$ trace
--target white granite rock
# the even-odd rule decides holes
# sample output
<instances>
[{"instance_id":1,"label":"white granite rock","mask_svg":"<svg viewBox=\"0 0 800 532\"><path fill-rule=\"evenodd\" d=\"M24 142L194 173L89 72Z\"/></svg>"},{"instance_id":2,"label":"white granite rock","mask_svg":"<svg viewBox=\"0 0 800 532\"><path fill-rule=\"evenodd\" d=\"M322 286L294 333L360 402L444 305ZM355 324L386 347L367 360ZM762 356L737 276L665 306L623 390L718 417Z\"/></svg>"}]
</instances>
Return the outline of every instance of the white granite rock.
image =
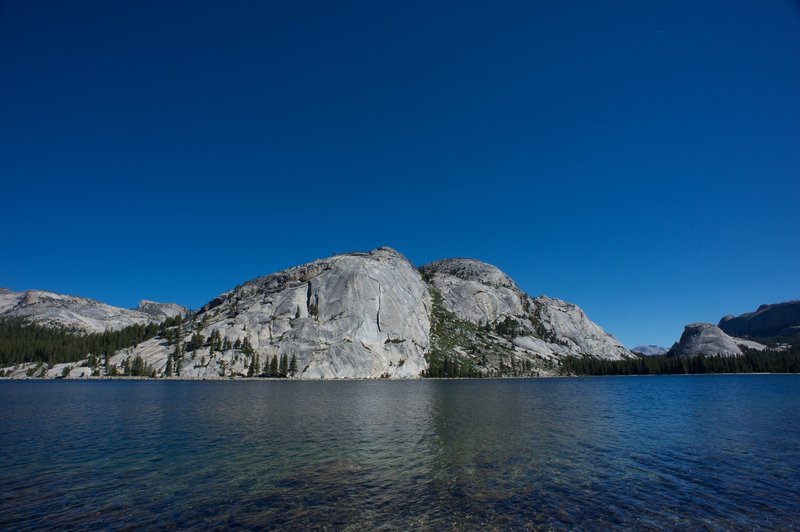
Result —
<instances>
[{"instance_id":1,"label":"white granite rock","mask_svg":"<svg viewBox=\"0 0 800 532\"><path fill-rule=\"evenodd\" d=\"M252 359L240 349L227 347L247 340L255 352L262 374L273 357L296 357L299 368L294 378L311 379L362 378L416 378L429 367L426 356L445 345L440 337L456 330L446 345L447 353L474 361L483 375L548 375L556 373L561 359L566 356L620 359L634 356L587 317L578 306L547 297L530 298L505 274L494 266L470 259L448 259L429 264L417 271L405 257L388 247L369 252L340 254L251 280L213 299L195 314L187 316L181 328L180 345L184 348L180 378L216 378L246 377ZM0 315L14 315L42 323L60 323L86 331L105 330L182 314L182 307L144 301L132 312L85 299L40 292L17 294L5 291L0 292ZM174 329L162 338L154 338L115 353L110 362L119 369L139 357L160 376L165 373L168 361L177 348L171 340ZM227 348L211 353L207 340L217 331ZM184 349L194 334L202 335L207 342L195 350ZM10 371L15 376L26 375L35 366L19 364ZM43 368L46 376L62 376L63 367ZM87 370L68 370L69 377L87 377ZM437 336L432 333L434 314L439 316ZM86 366L83 361L69 367Z\"/></svg>"},{"instance_id":2,"label":"white granite rock","mask_svg":"<svg viewBox=\"0 0 800 532\"><path fill-rule=\"evenodd\" d=\"M420 269L424 277L440 292L443 305L461 319L482 326L495 326L507 319L512 319L521 326L513 345L542 357L587 356L606 359L629 358L635 356L615 339L590 320L580 308L575 305L544 296L532 298L523 293L509 277L496 267L473 259L446 259L424 265Z\"/></svg>"},{"instance_id":3,"label":"white granite rock","mask_svg":"<svg viewBox=\"0 0 800 532\"><path fill-rule=\"evenodd\" d=\"M350 253L319 260L250 281L216 298L204 307L184 328L184 342L197 330L207 339L215 330L232 343L248 339L259 357L260 368L264 368L273 356L298 357L298 378L311 379L392 377L397 378L417 377L426 366L424 355L429 343L430 294L418 271L400 254L389 248L380 248L368 253ZM210 356L207 347L186 355L182 376L201 378L222 377L221 361L225 362L224 376L244 376L247 372L246 357L234 350ZM160 372L166 367L167 355L175 349L164 342L152 339L122 356L118 353L113 361L118 362L129 356L141 356Z\"/></svg>"},{"instance_id":4,"label":"white granite rock","mask_svg":"<svg viewBox=\"0 0 800 532\"><path fill-rule=\"evenodd\" d=\"M112 306L91 299L38 290L30 290L16 293L6 289L0 289L0 319L18 318L37 325L70 329L80 333L98 333L119 329L136 324L144 324L162 321L167 317L185 313L187 309L174 304L163 304L151 302L143 302L138 309L131 310Z\"/></svg>"},{"instance_id":5,"label":"white granite rock","mask_svg":"<svg viewBox=\"0 0 800 532\"><path fill-rule=\"evenodd\" d=\"M735 340L718 327L709 323L694 323L686 325L680 340L671 348L671 354L679 356L713 355L734 356L741 356L742 352Z\"/></svg>"}]
</instances>

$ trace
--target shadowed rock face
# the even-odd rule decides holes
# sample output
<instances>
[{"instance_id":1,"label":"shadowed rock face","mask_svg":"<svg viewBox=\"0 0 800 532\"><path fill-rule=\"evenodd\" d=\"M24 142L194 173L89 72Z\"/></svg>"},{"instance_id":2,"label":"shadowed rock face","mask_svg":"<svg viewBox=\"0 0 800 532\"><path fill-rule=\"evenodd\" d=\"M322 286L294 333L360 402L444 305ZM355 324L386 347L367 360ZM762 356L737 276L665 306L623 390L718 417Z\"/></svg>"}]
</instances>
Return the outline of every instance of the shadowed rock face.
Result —
<instances>
[{"instance_id":1,"label":"shadowed rock face","mask_svg":"<svg viewBox=\"0 0 800 532\"><path fill-rule=\"evenodd\" d=\"M707 323L694 323L686 326L680 340L671 348L671 354L680 356L713 355L740 356L742 352L733 338L729 336L717 326Z\"/></svg>"},{"instance_id":2,"label":"shadowed rock face","mask_svg":"<svg viewBox=\"0 0 800 532\"><path fill-rule=\"evenodd\" d=\"M145 306L132 310L112 306L91 299L38 290L15 292L4 289L0 291L0 319L22 319L28 322L49 327L65 328L81 333L101 333L107 331L118 330L132 325L159 322L168 317L187 313L186 309L178 305L147 302Z\"/></svg>"},{"instance_id":3,"label":"shadowed rock face","mask_svg":"<svg viewBox=\"0 0 800 532\"><path fill-rule=\"evenodd\" d=\"M744 314L737 317L730 315L723 317L719 323L719 327L728 334L732 336L773 337L791 336L800 334L800 301L790 301L776 304L762 305L754 312Z\"/></svg>"}]
</instances>

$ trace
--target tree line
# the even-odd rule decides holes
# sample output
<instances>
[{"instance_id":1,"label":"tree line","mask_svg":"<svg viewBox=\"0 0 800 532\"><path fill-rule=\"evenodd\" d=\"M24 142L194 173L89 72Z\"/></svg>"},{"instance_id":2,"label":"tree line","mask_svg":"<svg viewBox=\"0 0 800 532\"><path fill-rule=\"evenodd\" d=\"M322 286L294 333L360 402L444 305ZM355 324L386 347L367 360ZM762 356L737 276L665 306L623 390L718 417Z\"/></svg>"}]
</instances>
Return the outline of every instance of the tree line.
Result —
<instances>
[{"instance_id":1,"label":"tree line","mask_svg":"<svg viewBox=\"0 0 800 532\"><path fill-rule=\"evenodd\" d=\"M763 351L744 348L742 356L674 356L670 355L652 356L644 356L626 360L606 360L587 358L567 357L563 362L563 370L564 374L587 375L634 375L738 373L800 373L800 341L795 340L788 349L770 349Z\"/></svg>"},{"instance_id":2,"label":"tree line","mask_svg":"<svg viewBox=\"0 0 800 532\"><path fill-rule=\"evenodd\" d=\"M444 356L428 356L428 369L421 372L420 376L424 378L478 378L482 376L480 372L475 367L473 362L468 359L463 359L445 354Z\"/></svg>"},{"instance_id":3,"label":"tree line","mask_svg":"<svg viewBox=\"0 0 800 532\"><path fill-rule=\"evenodd\" d=\"M52 364L75 362L88 358L90 354L97 356L104 355L109 356L121 349L135 346L164 332L178 323L179 317L167 319L162 323L138 324L132 325L119 330L88 334L80 334L73 330L53 328L27 323L20 319L0 320L0 365L5 366L22 363L39 362Z\"/></svg>"}]
</instances>

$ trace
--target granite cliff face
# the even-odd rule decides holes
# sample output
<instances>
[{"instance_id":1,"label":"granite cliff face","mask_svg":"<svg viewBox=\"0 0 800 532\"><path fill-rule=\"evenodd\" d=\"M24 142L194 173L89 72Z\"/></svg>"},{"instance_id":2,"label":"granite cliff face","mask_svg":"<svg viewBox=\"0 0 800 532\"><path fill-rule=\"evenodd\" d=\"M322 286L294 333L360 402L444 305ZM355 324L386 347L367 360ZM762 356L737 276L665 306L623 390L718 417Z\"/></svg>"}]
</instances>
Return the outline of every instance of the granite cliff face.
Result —
<instances>
[{"instance_id":1,"label":"granite cliff face","mask_svg":"<svg viewBox=\"0 0 800 532\"><path fill-rule=\"evenodd\" d=\"M723 317L717 326L731 336L746 336L762 338L785 337L800 335L800 301L795 300L776 304L762 305L754 312L744 314L737 317L730 315Z\"/></svg>"},{"instance_id":2,"label":"granite cliff face","mask_svg":"<svg viewBox=\"0 0 800 532\"><path fill-rule=\"evenodd\" d=\"M259 358L261 368L274 356L296 356L298 364L297 378L341 378L416 377L426 366L424 355L429 343L430 294L419 273L402 255L388 248L380 248L368 253L353 253L334 256L253 280L214 299L197 314L188 328L208 338L216 331L231 342L248 340ZM223 366L226 374L245 375L249 361L234 349L213 357L206 355L207 365L185 364L188 376L219 376Z\"/></svg>"},{"instance_id":3,"label":"granite cliff face","mask_svg":"<svg viewBox=\"0 0 800 532\"><path fill-rule=\"evenodd\" d=\"M5 289L0 289L0 319L21 319L28 322L49 327L63 328L80 333L97 333L116 330L136 324L144 324L163 321L165 318L187 313L187 309L172 303L163 304L143 300L137 309L130 310L112 306L91 299L38 290L15 292Z\"/></svg>"},{"instance_id":4,"label":"granite cliff face","mask_svg":"<svg viewBox=\"0 0 800 532\"><path fill-rule=\"evenodd\" d=\"M678 356L715 355L732 356L741 356L742 352L735 340L718 327L708 323L693 323L686 326L680 339L671 349L669 353Z\"/></svg>"},{"instance_id":5,"label":"granite cliff face","mask_svg":"<svg viewBox=\"0 0 800 532\"><path fill-rule=\"evenodd\" d=\"M619 359L635 356L593 322L575 305L543 296L531 299L499 268L471 259L450 259L431 263L417 270L404 256L387 247L368 252L340 254L252 280L218 296L164 334L115 353L109 362L118 368L139 357L158 375L168 374L185 378L227 378L262 374L273 359L295 359L297 366L291 377L305 379L356 378L417 378L447 357L471 368L474 375L544 375L557 373L562 359L567 356ZM181 309L143 301L137 310L120 314L138 320L171 315ZM48 374L61 375L63 368L52 368ZM92 302L92 317L97 314L97 303Z\"/></svg>"}]
</instances>

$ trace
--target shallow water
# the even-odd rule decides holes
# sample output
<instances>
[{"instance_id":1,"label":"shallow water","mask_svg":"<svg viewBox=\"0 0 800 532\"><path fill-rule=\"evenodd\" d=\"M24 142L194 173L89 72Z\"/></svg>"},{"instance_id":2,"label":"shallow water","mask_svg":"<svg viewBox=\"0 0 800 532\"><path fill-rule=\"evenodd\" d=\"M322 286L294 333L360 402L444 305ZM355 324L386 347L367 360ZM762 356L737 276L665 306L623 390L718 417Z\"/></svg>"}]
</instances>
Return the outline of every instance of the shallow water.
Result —
<instances>
[{"instance_id":1,"label":"shallow water","mask_svg":"<svg viewBox=\"0 0 800 532\"><path fill-rule=\"evenodd\" d=\"M10 381L0 382L0 528L131 528L180 527L369 529L376 528L562 528L567 529L638 528L783 529L800 527L800 375L720 375L519 380L306 382Z\"/></svg>"}]
</instances>

